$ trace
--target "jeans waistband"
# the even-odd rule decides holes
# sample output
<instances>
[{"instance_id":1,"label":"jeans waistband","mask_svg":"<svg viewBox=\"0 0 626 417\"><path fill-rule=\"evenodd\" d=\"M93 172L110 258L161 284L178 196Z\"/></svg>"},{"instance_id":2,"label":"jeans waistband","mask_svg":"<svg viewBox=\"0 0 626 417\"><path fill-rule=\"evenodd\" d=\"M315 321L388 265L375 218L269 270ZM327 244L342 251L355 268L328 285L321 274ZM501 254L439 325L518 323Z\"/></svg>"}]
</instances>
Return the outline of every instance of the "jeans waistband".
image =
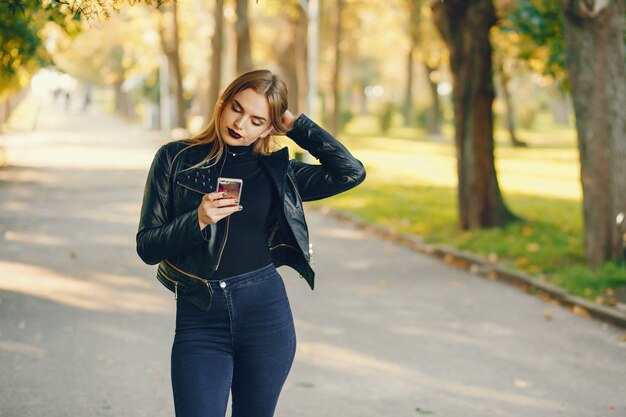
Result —
<instances>
[{"instance_id":1,"label":"jeans waistband","mask_svg":"<svg viewBox=\"0 0 626 417\"><path fill-rule=\"evenodd\" d=\"M277 270L273 263L271 263L264 267L237 275L221 279L222 280L207 280L210 284L218 286L223 282L229 286L243 284L249 284L269 278L277 274Z\"/></svg>"}]
</instances>

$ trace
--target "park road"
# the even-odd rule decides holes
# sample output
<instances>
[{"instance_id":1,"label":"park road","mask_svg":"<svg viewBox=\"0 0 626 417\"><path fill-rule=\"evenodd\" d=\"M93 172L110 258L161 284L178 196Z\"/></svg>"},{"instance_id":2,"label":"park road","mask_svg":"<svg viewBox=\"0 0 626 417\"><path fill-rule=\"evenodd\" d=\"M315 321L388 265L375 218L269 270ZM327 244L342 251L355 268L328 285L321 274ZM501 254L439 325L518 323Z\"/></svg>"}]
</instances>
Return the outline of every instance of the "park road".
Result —
<instances>
[{"instance_id":1,"label":"park road","mask_svg":"<svg viewBox=\"0 0 626 417\"><path fill-rule=\"evenodd\" d=\"M317 277L314 292L290 268L279 268L288 288L298 339L296 359L278 405L276 417L410 417L422 415L453 417L626 417L626 344L623 330L569 312L499 282L485 280L308 210L307 217L314 247ZM34 132L6 132L0 138L6 149L9 165L0 169L0 417L170 417L174 415L169 372L170 351L174 333L175 307L173 295L155 279L155 267L143 264L135 253L135 237L145 178L154 152L164 142L158 135L93 109L89 113L65 112L42 98Z\"/></svg>"}]
</instances>

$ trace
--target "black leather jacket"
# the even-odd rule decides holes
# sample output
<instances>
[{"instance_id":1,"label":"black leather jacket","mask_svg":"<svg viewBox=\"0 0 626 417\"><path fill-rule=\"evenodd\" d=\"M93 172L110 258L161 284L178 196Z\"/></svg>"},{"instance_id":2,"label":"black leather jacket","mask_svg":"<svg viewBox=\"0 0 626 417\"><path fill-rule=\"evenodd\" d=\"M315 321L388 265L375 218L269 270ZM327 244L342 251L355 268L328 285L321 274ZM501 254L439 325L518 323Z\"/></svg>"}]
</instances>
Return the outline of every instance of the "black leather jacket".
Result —
<instances>
[{"instance_id":1,"label":"black leather jacket","mask_svg":"<svg viewBox=\"0 0 626 417\"><path fill-rule=\"evenodd\" d=\"M153 265L158 263L157 278L164 286L204 310L211 308L212 289L208 282L218 267L228 232L229 216L200 230L197 209L204 194L215 191L217 179L216 167L201 166L190 170L185 169L201 161L208 153L208 145L191 146L179 141L173 141L162 146L157 152L150 168L145 188L138 232L136 236L137 253L145 263ZM304 115L299 115L287 135L321 162L320 166L289 159L287 147L260 158L262 165L267 170L283 204L277 205L271 210L268 246L275 266L287 265L295 269L313 290L315 274L310 265L311 257L307 228L302 202L325 198L353 188L365 179L365 170L361 162L352 156L346 148L328 133Z\"/></svg>"}]
</instances>

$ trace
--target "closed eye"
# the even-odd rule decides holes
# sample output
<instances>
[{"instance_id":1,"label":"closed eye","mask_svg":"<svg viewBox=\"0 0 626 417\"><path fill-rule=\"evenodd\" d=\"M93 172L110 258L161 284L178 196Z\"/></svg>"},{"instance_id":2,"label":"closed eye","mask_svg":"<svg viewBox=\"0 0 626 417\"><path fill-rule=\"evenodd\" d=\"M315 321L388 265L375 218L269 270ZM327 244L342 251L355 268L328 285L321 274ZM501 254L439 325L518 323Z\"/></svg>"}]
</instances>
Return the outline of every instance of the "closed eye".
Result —
<instances>
[{"instance_id":1,"label":"closed eye","mask_svg":"<svg viewBox=\"0 0 626 417\"><path fill-rule=\"evenodd\" d=\"M252 122L254 126L261 127L263 124L261 121L257 120L253 120ZM231 107L232 110L237 113L241 113L241 110L233 104Z\"/></svg>"}]
</instances>

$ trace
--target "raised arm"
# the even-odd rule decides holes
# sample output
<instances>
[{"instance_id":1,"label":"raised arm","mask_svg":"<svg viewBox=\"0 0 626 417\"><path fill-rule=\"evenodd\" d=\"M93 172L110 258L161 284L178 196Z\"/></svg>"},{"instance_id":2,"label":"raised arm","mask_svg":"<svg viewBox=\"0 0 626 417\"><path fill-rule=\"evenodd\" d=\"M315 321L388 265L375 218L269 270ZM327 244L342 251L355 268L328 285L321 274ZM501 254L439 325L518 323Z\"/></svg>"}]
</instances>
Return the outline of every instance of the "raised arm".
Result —
<instances>
[{"instance_id":1,"label":"raised arm","mask_svg":"<svg viewBox=\"0 0 626 417\"><path fill-rule=\"evenodd\" d=\"M357 159L333 136L307 117L302 114L293 123L292 128L285 134L301 147L309 151L312 156L319 160L321 164L308 164L303 162L292 160L290 164L294 172L298 190L303 201L310 201L329 197L348 190L358 185L365 179L366 173L363 164Z\"/></svg>"}]
</instances>

